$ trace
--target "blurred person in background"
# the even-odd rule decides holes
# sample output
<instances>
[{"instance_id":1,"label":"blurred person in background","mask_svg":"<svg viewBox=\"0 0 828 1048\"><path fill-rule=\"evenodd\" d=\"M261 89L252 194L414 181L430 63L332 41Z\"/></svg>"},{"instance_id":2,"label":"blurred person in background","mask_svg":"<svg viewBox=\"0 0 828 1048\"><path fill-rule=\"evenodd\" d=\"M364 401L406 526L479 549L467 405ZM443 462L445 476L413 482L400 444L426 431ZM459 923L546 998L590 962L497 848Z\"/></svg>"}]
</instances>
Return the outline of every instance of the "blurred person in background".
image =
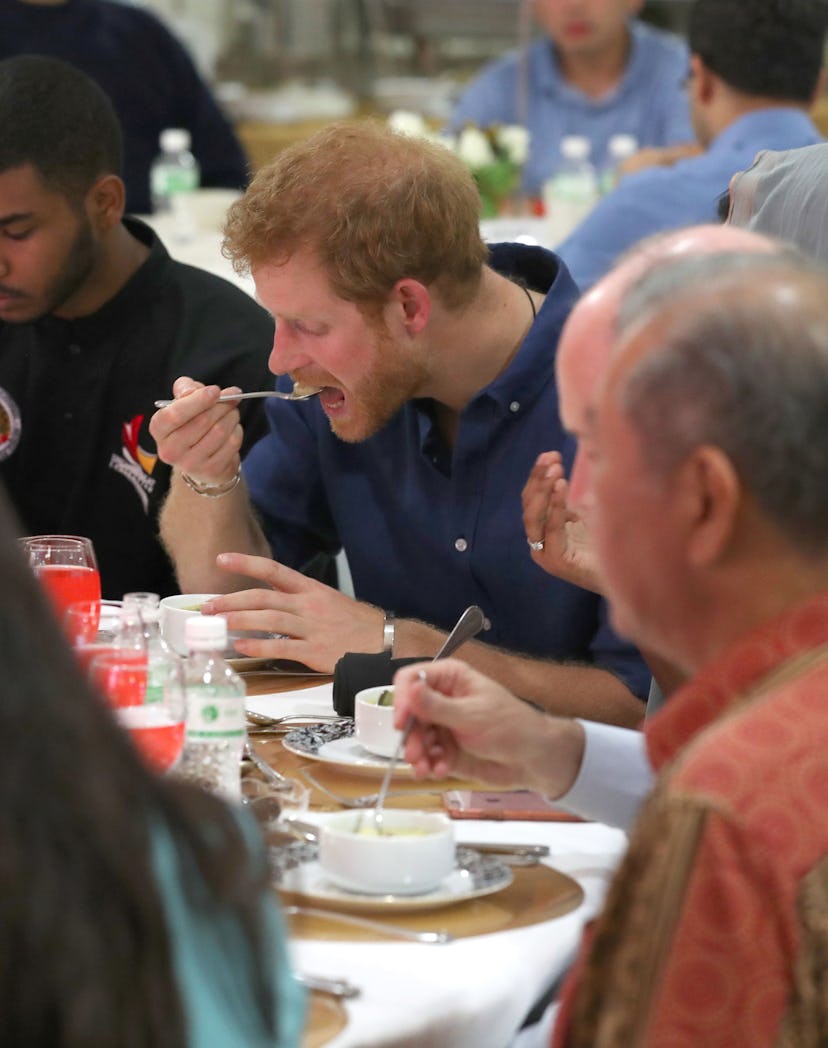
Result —
<instances>
[{"instance_id":1,"label":"blurred person in background","mask_svg":"<svg viewBox=\"0 0 828 1048\"><path fill-rule=\"evenodd\" d=\"M159 137L162 130L173 127L186 129L191 135L191 150L200 166L200 184L205 187L245 188L249 177L248 162L241 144L185 48L155 14L140 6L108 0L4 0L0 5L0 59L31 52L58 58L76 66L93 78L110 97L124 133L123 179L126 187L126 212L151 213L149 172L153 161L160 151Z\"/></svg>"},{"instance_id":2,"label":"blurred person in background","mask_svg":"<svg viewBox=\"0 0 828 1048\"><path fill-rule=\"evenodd\" d=\"M690 224L716 221L718 202L734 174L750 166L759 150L797 148L818 142L822 138L807 113L820 87L828 5L822 0L696 0L690 12L688 36L691 56L686 82L696 137L705 150L701 155L627 176L557 248L582 292L591 286L629 246L654 233Z\"/></svg>"},{"instance_id":3,"label":"blurred person in background","mask_svg":"<svg viewBox=\"0 0 828 1048\"><path fill-rule=\"evenodd\" d=\"M266 366L266 348L273 339L273 322L248 294L223 279L173 260L150 228L136 219L124 219L124 186L121 177L121 134L111 102L93 80L71 65L41 56L19 56L0 61L0 462L0 475L29 534L74 533L92 538L98 557L104 596L117 599L130 590L176 593L174 572L157 536L157 512L169 481L169 468L157 458L146 424L159 398L183 369L204 379L256 390L273 383ZM243 405L249 442L265 430L262 408Z\"/></svg>"},{"instance_id":4,"label":"blurred person in background","mask_svg":"<svg viewBox=\"0 0 828 1048\"><path fill-rule=\"evenodd\" d=\"M174 384L175 402L156 413L150 427L163 460L173 465L173 482L162 515L162 534L185 592L223 592L201 610L226 614L231 629L264 629L273 639L237 641L241 654L294 659L329 673L343 653L391 650L396 657L435 652L464 608L478 603L486 616L482 643L465 644L462 655L508 683L517 693L563 711L626 724L639 722L650 677L637 652L607 628L602 598L551 578L531 561L521 525L520 488L539 450L555 447L568 463L573 449L558 420L554 365L558 335L577 294L568 274L550 251L518 244L484 245L479 234L479 196L467 166L441 146L367 122L331 126L278 154L229 212L225 250L252 273L260 300L275 317L276 331L269 363L284 391L296 381L322 391L306 403L268 402L269 432L240 463L241 428L235 404L216 402L220 391L182 375ZM346 551L357 599L301 577L294 569L316 551Z\"/></svg>"},{"instance_id":5,"label":"blurred person in background","mask_svg":"<svg viewBox=\"0 0 828 1048\"><path fill-rule=\"evenodd\" d=\"M585 135L591 143L591 163L601 172L611 162L607 148L610 137L621 132L633 136L640 147L691 143L694 138L683 81L687 71L688 51L680 38L649 26L633 17L643 7L643 0L531 0L532 13L545 36L523 50L494 61L463 91L446 129L456 133L469 123L485 128L497 124L521 124L530 132L529 154L523 173L525 193L539 197L544 182L554 174L561 162L560 140L567 135Z\"/></svg>"},{"instance_id":6,"label":"blurred person in background","mask_svg":"<svg viewBox=\"0 0 828 1048\"><path fill-rule=\"evenodd\" d=\"M162 1048L288 1048L299 1045L304 1018L303 994L290 973L282 925L271 889L264 850L253 822L204 791L149 772L101 699L90 690L53 618L51 607L18 551L15 524L0 491L0 672L4 681L0 720L5 755L0 763L0 813L3 855L0 883L0 1040L9 1045L118 1048L128 1045Z\"/></svg>"}]
</instances>

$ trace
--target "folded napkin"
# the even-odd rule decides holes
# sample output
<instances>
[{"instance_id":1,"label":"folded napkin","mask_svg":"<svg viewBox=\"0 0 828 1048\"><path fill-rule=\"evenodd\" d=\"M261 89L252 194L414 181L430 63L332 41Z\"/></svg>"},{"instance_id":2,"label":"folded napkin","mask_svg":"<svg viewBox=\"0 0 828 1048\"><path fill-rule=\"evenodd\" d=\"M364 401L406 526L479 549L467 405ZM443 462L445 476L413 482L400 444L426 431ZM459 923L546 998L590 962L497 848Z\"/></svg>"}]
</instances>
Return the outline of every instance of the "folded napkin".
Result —
<instances>
[{"instance_id":1,"label":"folded napkin","mask_svg":"<svg viewBox=\"0 0 828 1048\"><path fill-rule=\"evenodd\" d=\"M339 659L335 666L333 684L333 707L340 716L354 717L355 694L364 689L381 685L391 684L395 673L399 668L412 663L428 660L428 656L391 659L389 651L374 654L347 653Z\"/></svg>"}]
</instances>

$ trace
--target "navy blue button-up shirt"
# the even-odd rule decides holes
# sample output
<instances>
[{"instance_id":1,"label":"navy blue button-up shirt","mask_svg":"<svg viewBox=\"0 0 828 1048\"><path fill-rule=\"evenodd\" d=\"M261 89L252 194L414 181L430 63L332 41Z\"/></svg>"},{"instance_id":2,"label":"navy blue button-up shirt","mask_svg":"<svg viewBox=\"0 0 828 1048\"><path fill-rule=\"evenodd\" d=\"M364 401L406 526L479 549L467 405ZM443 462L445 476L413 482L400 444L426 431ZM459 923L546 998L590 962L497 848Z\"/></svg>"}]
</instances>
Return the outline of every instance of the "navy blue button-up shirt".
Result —
<instances>
[{"instance_id":1,"label":"navy blue button-up shirt","mask_svg":"<svg viewBox=\"0 0 828 1048\"><path fill-rule=\"evenodd\" d=\"M560 449L568 468L575 448L560 424L554 368L558 336L578 293L565 267L547 250L510 244L491 248L492 268L547 294L536 320L507 369L473 398L461 415L454 448L446 447L432 415L430 401L410 401L378 434L359 444L341 442L333 433L318 402L266 408L271 432L254 446L244 464L245 476L275 557L297 567L318 551L346 551L357 598L444 629L450 628L467 605L480 604L491 626L480 637L503 648L536 656L595 664L618 675L638 695L645 698L650 676L634 647L618 638L608 624L606 603L597 596L549 576L531 560L522 525L521 490L540 451Z\"/></svg>"}]
</instances>

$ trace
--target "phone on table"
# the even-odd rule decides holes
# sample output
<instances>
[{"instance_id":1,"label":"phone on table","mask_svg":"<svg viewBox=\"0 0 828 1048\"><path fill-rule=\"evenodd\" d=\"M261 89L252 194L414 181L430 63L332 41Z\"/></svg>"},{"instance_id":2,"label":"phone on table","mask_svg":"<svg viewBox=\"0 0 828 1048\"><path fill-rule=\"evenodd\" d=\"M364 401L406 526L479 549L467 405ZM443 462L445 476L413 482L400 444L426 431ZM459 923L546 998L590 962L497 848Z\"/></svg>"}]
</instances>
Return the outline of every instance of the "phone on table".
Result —
<instances>
[{"instance_id":1,"label":"phone on table","mask_svg":"<svg viewBox=\"0 0 828 1048\"><path fill-rule=\"evenodd\" d=\"M446 812L451 818L462 819L576 821L582 821L579 817L561 808L538 792L524 790L508 791L448 790L443 793L443 802Z\"/></svg>"}]
</instances>

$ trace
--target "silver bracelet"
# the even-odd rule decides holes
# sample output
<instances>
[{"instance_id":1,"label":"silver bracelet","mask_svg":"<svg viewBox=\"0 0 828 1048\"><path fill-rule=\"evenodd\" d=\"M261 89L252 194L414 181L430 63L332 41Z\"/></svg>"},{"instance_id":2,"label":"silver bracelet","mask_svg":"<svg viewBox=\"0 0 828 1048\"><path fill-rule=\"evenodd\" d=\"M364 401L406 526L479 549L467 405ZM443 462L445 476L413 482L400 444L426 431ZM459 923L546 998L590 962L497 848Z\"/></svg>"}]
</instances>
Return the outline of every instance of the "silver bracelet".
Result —
<instances>
[{"instance_id":1,"label":"silver bracelet","mask_svg":"<svg viewBox=\"0 0 828 1048\"><path fill-rule=\"evenodd\" d=\"M230 493L239 485L242 475L240 465L235 476L229 481L219 485L211 485L201 484L185 473L181 473L182 480L198 495L209 498L221 498Z\"/></svg>"},{"instance_id":2,"label":"silver bracelet","mask_svg":"<svg viewBox=\"0 0 828 1048\"><path fill-rule=\"evenodd\" d=\"M383 652L393 655L393 649L395 638L395 617L393 612L384 611L383 636Z\"/></svg>"}]
</instances>

